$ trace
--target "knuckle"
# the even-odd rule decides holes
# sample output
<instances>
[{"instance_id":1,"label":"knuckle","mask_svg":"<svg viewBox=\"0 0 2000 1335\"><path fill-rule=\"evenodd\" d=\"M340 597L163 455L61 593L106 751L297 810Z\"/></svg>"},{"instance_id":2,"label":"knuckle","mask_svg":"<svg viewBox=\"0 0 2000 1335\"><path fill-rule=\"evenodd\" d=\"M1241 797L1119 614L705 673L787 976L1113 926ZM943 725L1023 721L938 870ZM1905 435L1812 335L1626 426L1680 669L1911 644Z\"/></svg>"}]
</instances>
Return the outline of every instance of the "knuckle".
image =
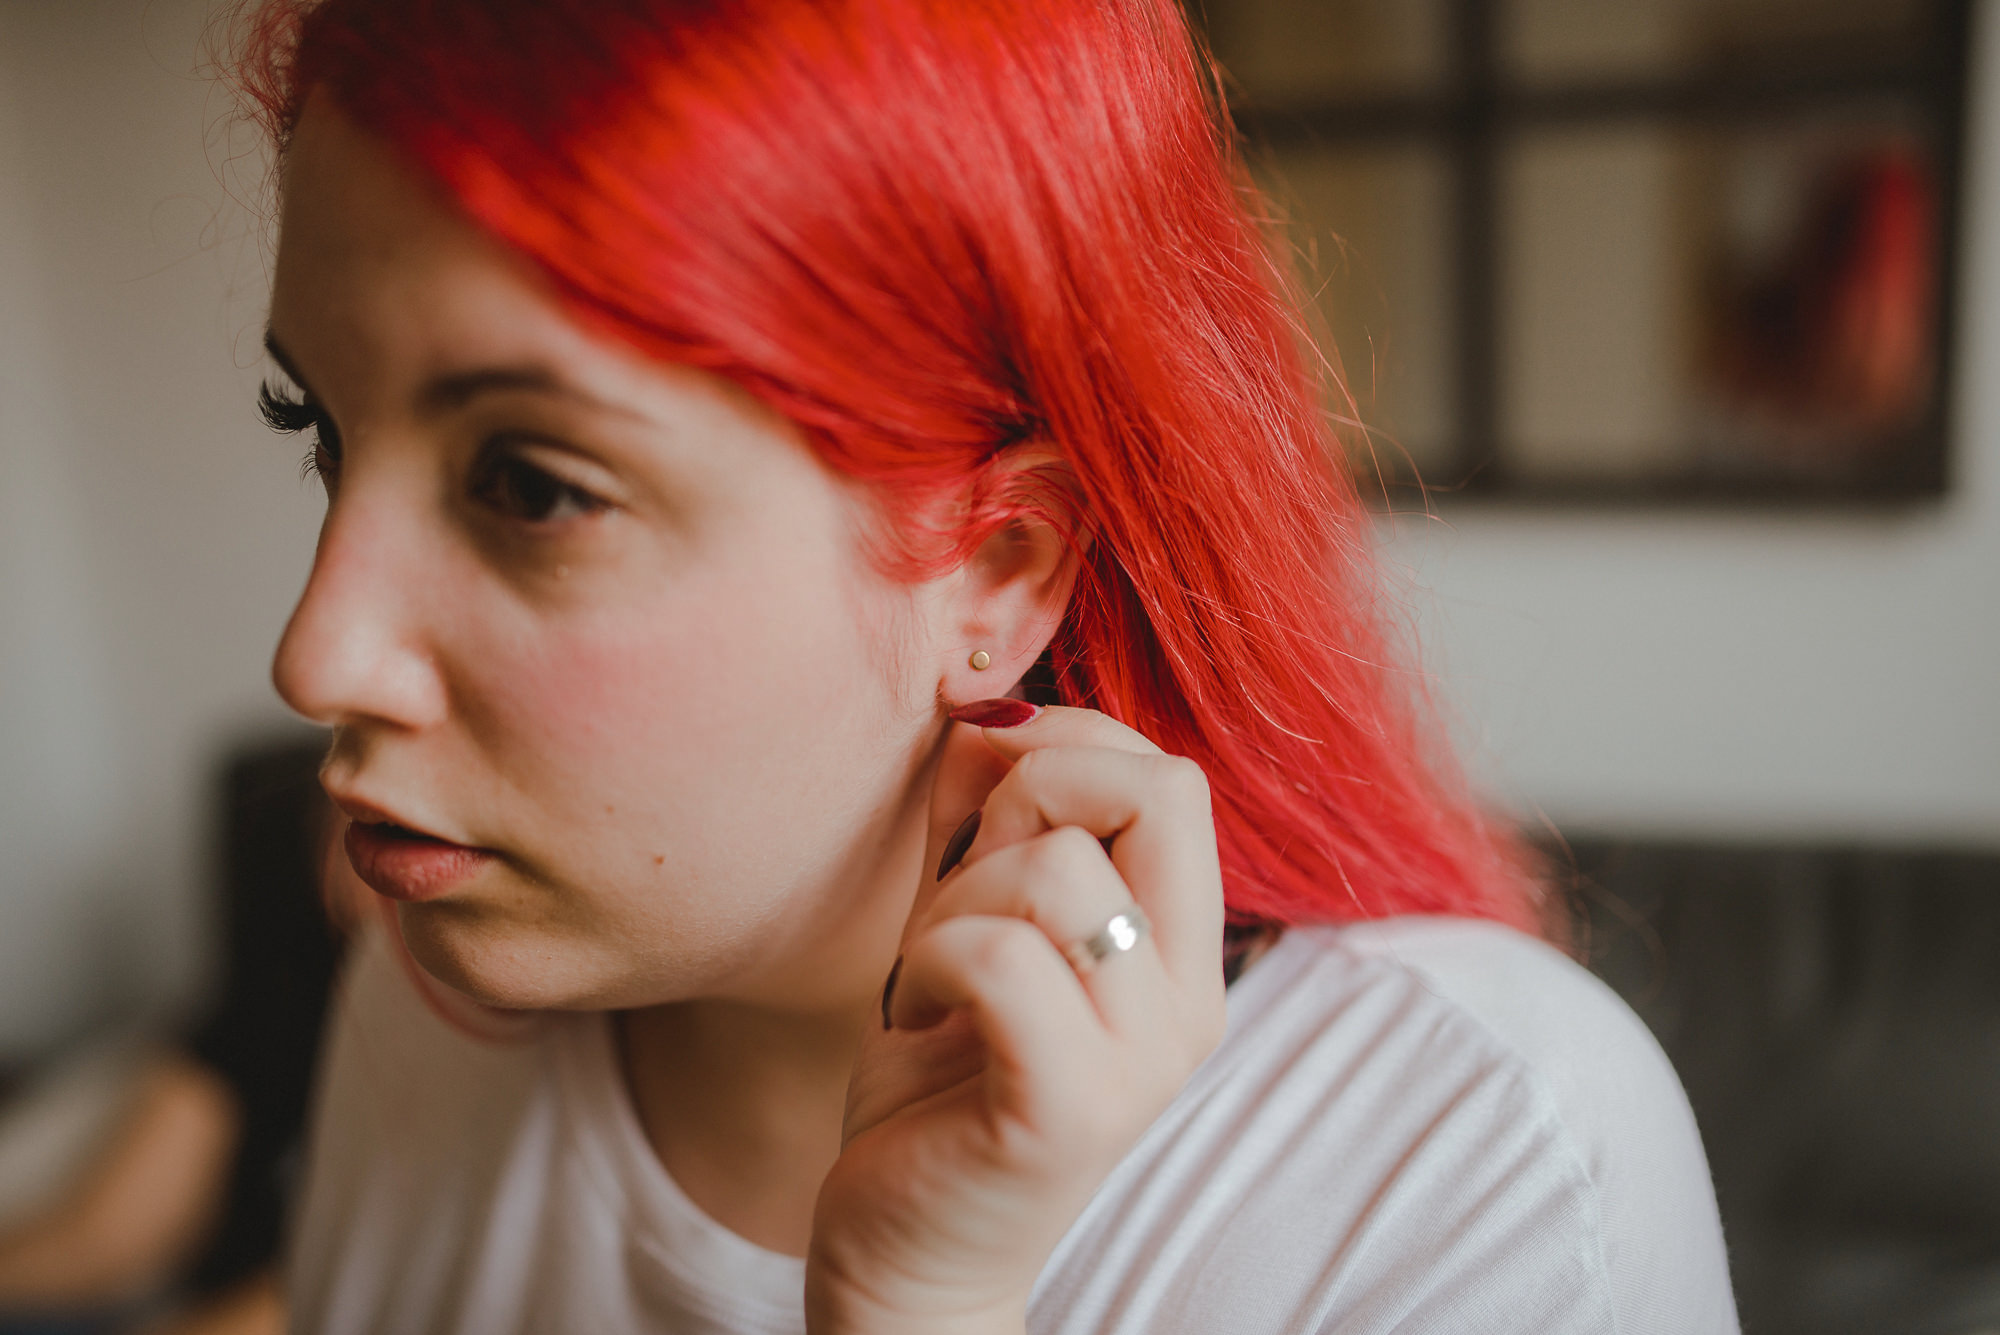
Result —
<instances>
[{"instance_id":1,"label":"knuckle","mask_svg":"<svg viewBox=\"0 0 2000 1335\"><path fill-rule=\"evenodd\" d=\"M1001 919L979 934L969 950L968 967L975 975L990 979L1014 978L1031 965L1031 953L1042 946L1040 931L1024 920Z\"/></svg>"},{"instance_id":2,"label":"knuckle","mask_svg":"<svg viewBox=\"0 0 2000 1335\"><path fill-rule=\"evenodd\" d=\"M1037 840L1034 856L1034 870L1041 875L1066 879L1071 879L1086 872L1104 860L1103 849L1097 838L1079 826L1061 826L1046 833Z\"/></svg>"},{"instance_id":3,"label":"knuckle","mask_svg":"<svg viewBox=\"0 0 2000 1335\"><path fill-rule=\"evenodd\" d=\"M1039 806L1038 796L1050 788L1050 750L1045 748L1027 752L1015 761L987 799L988 810L1002 804L1032 812Z\"/></svg>"},{"instance_id":4,"label":"knuckle","mask_svg":"<svg viewBox=\"0 0 2000 1335\"><path fill-rule=\"evenodd\" d=\"M1026 752L1017 759L1008 773L1005 781L1029 789L1034 787L1043 771L1052 763L1050 756L1055 753L1053 748L1039 748Z\"/></svg>"},{"instance_id":5,"label":"knuckle","mask_svg":"<svg viewBox=\"0 0 2000 1335\"><path fill-rule=\"evenodd\" d=\"M1212 797L1211 787L1207 774L1199 763L1187 757L1165 756L1160 759L1160 784L1173 799L1206 809L1210 805Z\"/></svg>"}]
</instances>

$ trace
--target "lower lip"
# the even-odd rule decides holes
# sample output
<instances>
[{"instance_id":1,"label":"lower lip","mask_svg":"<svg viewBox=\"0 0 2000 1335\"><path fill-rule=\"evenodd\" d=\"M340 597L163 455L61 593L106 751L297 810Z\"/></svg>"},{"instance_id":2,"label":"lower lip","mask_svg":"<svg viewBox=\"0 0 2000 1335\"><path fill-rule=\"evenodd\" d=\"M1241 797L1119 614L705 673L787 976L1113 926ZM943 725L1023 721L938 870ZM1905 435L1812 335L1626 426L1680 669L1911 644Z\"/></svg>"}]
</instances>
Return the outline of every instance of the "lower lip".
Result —
<instances>
[{"instance_id":1,"label":"lower lip","mask_svg":"<svg viewBox=\"0 0 2000 1335\"><path fill-rule=\"evenodd\" d=\"M346 852L356 874L370 887L386 897L407 902L419 902L441 897L477 874L495 858L492 852L429 838L393 835L376 826L355 822L348 825L344 839Z\"/></svg>"}]
</instances>

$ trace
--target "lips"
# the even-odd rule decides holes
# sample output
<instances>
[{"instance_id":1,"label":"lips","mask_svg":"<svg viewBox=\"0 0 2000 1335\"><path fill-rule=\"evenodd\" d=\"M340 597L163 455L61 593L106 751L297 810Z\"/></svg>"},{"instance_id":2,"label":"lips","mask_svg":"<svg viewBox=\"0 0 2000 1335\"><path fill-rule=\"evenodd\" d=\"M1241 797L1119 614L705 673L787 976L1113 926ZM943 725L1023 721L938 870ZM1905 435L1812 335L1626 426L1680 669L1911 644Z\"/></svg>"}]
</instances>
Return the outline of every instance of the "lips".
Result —
<instances>
[{"instance_id":1,"label":"lips","mask_svg":"<svg viewBox=\"0 0 2000 1335\"><path fill-rule=\"evenodd\" d=\"M478 874L496 857L489 851L440 839L391 822L355 819L350 822L344 836L345 849L356 874L373 889L387 897L407 902L419 902L439 898Z\"/></svg>"}]
</instances>

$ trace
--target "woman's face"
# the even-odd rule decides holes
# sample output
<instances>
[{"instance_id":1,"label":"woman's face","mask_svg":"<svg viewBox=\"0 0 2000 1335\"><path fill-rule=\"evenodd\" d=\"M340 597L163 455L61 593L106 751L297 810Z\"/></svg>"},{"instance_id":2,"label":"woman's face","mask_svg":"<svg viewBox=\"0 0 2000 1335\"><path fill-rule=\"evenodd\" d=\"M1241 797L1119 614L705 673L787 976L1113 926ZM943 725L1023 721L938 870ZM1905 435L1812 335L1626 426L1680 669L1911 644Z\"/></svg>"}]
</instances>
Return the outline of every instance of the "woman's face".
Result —
<instances>
[{"instance_id":1,"label":"woman's face","mask_svg":"<svg viewBox=\"0 0 2000 1335\"><path fill-rule=\"evenodd\" d=\"M915 883L938 723L941 586L900 586L874 571L860 542L864 500L818 461L787 422L718 377L648 361L576 324L527 270L319 99L304 114L289 154L271 321L272 346L332 426L322 456L329 502L311 577L277 650L273 679L291 707L336 731L324 783L350 817L394 823L483 851L455 861L432 847L376 837L359 856L385 852L375 885L396 895L406 942L430 973L496 1005L622 1007L703 995L832 1007L878 987Z\"/></svg>"}]
</instances>

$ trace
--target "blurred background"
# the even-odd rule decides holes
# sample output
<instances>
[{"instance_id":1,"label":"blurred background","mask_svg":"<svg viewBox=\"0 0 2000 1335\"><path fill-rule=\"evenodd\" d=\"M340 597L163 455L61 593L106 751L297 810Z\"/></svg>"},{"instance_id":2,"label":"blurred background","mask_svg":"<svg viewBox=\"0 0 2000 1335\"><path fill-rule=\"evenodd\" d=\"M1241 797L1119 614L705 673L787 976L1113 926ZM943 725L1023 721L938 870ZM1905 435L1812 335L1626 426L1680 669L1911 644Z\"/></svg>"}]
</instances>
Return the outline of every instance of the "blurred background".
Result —
<instances>
[{"instance_id":1,"label":"blurred background","mask_svg":"<svg viewBox=\"0 0 2000 1335\"><path fill-rule=\"evenodd\" d=\"M1964 1334L2000 1328L2000 375L2000 25L1983 0L1210 0L1192 5L1230 75L1232 108L1274 196L1352 395L1350 443L1414 637L1480 785L1550 844L1583 912L1582 948L1653 1024L1686 1079L1713 1158L1747 1330ZM254 1052L310 1040L216 1041L218 1008L247 977L241 912L267 885L314 912L309 756L266 683L267 656L308 568L320 501L252 410L271 243L262 152L201 69L209 0L0 0L0 1312L10 1307L5 1251L160 1092L163 1050L230 1077L207 1095L217 1164L257 1135ZM241 1204L229 1193L190 1215L92 1319L158 1318ZM281 1153L247 1172L280 1199ZM246 854L278 822L285 847Z\"/></svg>"}]
</instances>

